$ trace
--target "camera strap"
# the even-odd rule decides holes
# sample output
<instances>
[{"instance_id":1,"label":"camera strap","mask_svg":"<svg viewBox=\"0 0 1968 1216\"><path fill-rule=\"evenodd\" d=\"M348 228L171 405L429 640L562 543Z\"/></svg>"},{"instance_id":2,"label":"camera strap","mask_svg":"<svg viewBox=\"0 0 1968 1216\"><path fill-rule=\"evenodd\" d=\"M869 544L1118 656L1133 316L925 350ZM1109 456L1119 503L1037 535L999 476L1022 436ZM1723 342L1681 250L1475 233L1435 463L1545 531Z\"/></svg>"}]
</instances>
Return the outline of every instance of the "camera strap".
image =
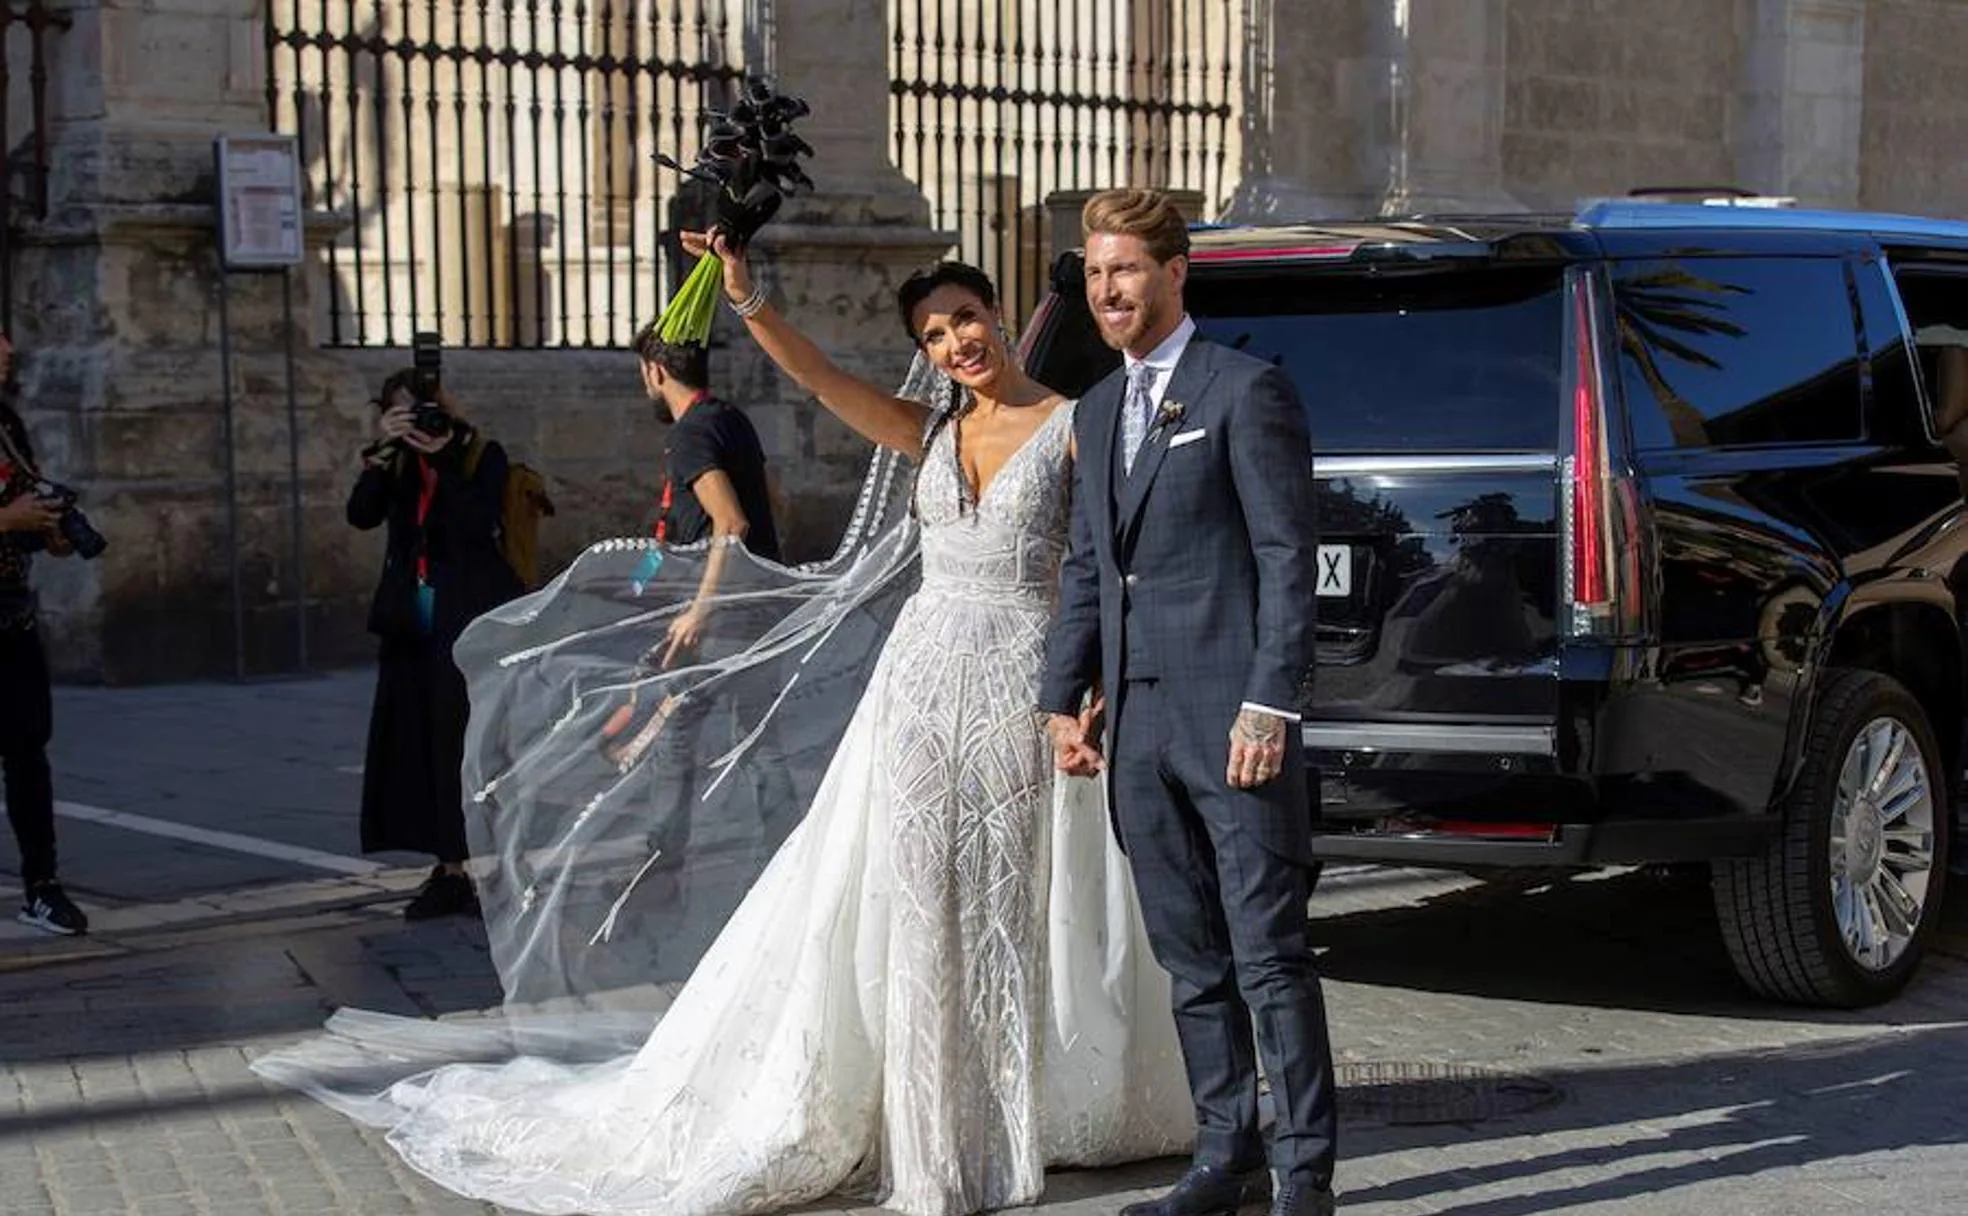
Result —
<instances>
[{"instance_id":1,"label":"camera strap","mask_svg":"<svg viewBox=\"0 0 1968 1216\"><path fill-rule=\"evenodd\" d=\"M419 492L416 509L416 522L420 531L416 561L416 573L419 586L427 585L429 581L429 547L426 523L433 505L438 483L438 474L427 459L420 456L417 461L419 477Z\"/></svg>"}]
</instances>

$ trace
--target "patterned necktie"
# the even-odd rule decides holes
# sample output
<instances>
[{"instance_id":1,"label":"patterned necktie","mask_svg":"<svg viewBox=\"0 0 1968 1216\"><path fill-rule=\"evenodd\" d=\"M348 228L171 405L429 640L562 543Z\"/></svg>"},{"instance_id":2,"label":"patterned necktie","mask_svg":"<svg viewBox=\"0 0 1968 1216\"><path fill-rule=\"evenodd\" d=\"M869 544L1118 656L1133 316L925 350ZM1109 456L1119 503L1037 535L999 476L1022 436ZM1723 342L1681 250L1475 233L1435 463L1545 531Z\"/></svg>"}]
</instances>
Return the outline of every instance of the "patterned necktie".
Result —
<instances>
[{"instance_id":1,"label":"patterned necktie","mask_svg":"<svg viewBox=\"0 0 1968 1216\"><path fill-rule=\"evenodd\" d=\"M1122 434L1124 471L1131 473L1138 453L1147 435L1153 410L1152 389L1156 370L1144 362L1138 362L1128 370Z\"/></svg>"}]
</instances>

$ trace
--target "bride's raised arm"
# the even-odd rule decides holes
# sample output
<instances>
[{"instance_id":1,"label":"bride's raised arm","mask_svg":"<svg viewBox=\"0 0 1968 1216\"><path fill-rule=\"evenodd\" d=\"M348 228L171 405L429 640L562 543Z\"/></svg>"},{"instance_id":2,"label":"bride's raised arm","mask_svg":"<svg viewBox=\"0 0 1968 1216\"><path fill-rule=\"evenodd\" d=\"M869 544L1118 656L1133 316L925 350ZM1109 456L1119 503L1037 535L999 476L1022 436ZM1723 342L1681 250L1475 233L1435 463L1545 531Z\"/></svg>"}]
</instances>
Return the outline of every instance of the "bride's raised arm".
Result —
<instances>
[{"instance_id":1,"label":"bride's raised arm","mask_svg":"<svg viewBox=\"0 0 1968 1216\"><path fill-rule=\"evenodd\" d=\"M929 411L926 405L899 397L839 368L825 353L771 305L754 294L755 286L743 256L730 248L722 232L714 229L710 233L682 232L683 249L695 256L714 252L723 262L723 288L733 306L749 303L750 311L740 313L754 339L775 364L851 428L877 444L919 459Z\"/></svg>"}]
</instances>

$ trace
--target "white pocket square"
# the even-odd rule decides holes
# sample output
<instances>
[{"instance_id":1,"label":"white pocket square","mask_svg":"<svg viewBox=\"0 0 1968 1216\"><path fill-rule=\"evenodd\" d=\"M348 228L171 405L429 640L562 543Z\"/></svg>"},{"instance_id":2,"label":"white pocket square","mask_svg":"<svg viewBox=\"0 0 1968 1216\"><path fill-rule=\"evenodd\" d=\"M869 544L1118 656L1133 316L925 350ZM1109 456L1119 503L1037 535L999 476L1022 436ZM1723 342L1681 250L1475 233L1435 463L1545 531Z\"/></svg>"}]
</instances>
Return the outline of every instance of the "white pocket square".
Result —
<instances>
[{"instance_id":1,"label":"white pocket square","mask_svg":"<svg viewBox=\"0 0 1968 1216\"><path fill-rule=\"evenodd\" d=\"M1199 428L1173 435L1170 439L1168 446L1172 449L1205 438L1207 433L1205 429Z\"/></svg>"}]
</instances>

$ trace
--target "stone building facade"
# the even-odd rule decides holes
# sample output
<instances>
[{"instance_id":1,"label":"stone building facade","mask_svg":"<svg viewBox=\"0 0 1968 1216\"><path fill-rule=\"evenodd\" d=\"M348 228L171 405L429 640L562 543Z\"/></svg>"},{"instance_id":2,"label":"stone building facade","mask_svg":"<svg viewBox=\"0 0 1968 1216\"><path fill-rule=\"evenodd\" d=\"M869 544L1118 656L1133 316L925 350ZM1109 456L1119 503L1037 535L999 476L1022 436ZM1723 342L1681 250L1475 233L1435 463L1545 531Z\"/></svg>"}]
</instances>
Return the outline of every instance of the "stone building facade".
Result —
<instances>
[{"instance_id":1,"label":"stone building facade","mask_svg":"<svg viewBox=\"0 0 1968 1216\"><path fill-rule=\"evenodd\" d=\"M47 213L15 222L13 315L26 413L50 471L78 487L113 547L99 562L44 562L40 580L55 663L70 677L126 681L291 672L302 622L313 666L363 657L362 615L379 556L379 538L350 531L341 516L376 383L407 358L401 344L334 344L328 302L351 287L330 268L388 224L325 196L308 224L312 261L284 287L279 277L235 275L228 283L234 475L227 477L218 277L212 244L212 137L306 122L269 78L265 6L258 0L42 0L67 20L48 35ZM1177 75L1148 68L1227 55L1205 135L1226 169L1194 180L1133 158L1126 172L1197 190L1206 217L1253 221L1436 210L1569 208L1579 198L1659 185L1735 185L1825 205L1968 215L1968 170L1955 148L1968 133L1968 75L1953 60L1968 38L1968 0L1232 0L1185 4L1136 0L1124 22L1097 36L1138 48L1114 87L1158 96ZM956 248L975 248L1053 191L1109 185L1097 160L1063 178L1006 181L1002 164L930 173L897 136L898 25L957 9L1021 22L1033 54L1058 8L1022 0L733 0L732 51L810 99L819 191L792 204L765 242L780 297L826 347L873 378L896 379L910 356L888 301L902 275ZM590 539L642 527L663 441L619 340L636 318L618 316L596 342L448 351L445 376L475 418L549 476L560 510L544 534L550 559L563 562ZM795 498L790 543L803 556L824 552L850 501L867 449L736 340L717 351L721 388L750 405ZM27 71L16 38L9 47L9 147L19 147ZM299 451L289 461L289 338ZM980 55L1004 72L998 47L972 24ZM955 191L1009 203L954 205ZM299 562L290 500L301 502Z\"/></svg>"}]
</instances>

